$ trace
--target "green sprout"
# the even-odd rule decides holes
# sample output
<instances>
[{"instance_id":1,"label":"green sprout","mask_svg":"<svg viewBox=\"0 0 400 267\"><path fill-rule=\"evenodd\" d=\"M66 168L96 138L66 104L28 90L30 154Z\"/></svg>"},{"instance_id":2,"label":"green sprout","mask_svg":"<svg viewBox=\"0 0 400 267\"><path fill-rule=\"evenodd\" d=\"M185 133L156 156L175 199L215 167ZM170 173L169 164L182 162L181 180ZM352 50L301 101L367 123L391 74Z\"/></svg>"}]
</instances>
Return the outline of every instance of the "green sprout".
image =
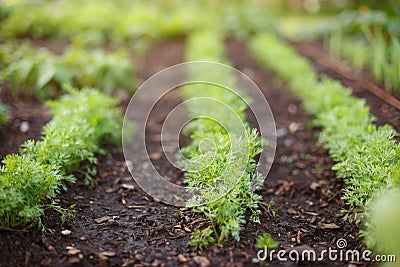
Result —
<instances>
[{"instance_id":1,"label":"green sprout","mask_svg":"<svg viewBox=\"0 0 400 267\"><path fill-rule=\"evenodd\" d=\"M269 249L273 249L278 247L280 243L276 241L274 241L270 235L265 232L264 233L258 236L256 240L256 248L261 250L262 249L268 248Z\"/></svg>"}]
</instances>

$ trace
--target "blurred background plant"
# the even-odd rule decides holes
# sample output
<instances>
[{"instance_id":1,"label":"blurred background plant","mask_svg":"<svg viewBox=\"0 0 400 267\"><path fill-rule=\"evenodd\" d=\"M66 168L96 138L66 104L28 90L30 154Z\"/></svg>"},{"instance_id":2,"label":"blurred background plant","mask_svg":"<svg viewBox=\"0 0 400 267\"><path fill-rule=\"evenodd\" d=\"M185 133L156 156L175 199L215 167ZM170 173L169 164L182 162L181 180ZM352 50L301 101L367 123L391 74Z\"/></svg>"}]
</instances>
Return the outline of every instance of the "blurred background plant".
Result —
<instances>
[{"instance_id":1,"label":"blurred background plant","mask_svg":"<svg viewBox=\"0 0 400 267\"><path fill-rule=\"evenodd\" d=\"M21 92L26 95L35 96L44 99L51 97L51 99L61 94L63 84L69 84L73 86L83 87L88 86L94 87L106 93L111 93L112 89L121 88L133 92L135 85L133 73L133 67L125 51L121 50L110 53L98 49L89 51L83 48L75 46L66 49L62 55L57 55L45 48L35 48L28 43L14 43L9 42L0 45L0 63L3 67L0 71L0 84L10 83L11 92L13 96L18 96Z\"/></svg>"},{"instance_id":2,"label":"blurred background plant","mask_svg":"<svg viewBox=\"0 0 400 267\"><path fill-rule=\"evenodd\" d=\"M366 4L360 5L357 10L346 10L339 14L336 23L330 24L325 38L325 45L331 55L335 57L345 59L353 67L359 71L368 69L378 83L383 83L384 87L390 92L398 92L400 84L400 45L399 41L400 33L400 3L394 1L390 1L380 9L375 9L376 5L367 6Z\"/></svg>"},{"instance_id":3,"label":"blurred background plant","mask_svg":"<svg viewBox=\"0 0 400 267\"><path fill-rule=\"evenodd\" d=\"M8 120L6 116L7 106L1 103L0 104L0 130L2 126L8 123Z\"/></svg>"},{"instance_id":4,"label":"blurred background plant","mask_svg":"<svg viewBox=\"0 0 400 267\"><path fill-rule=\"evenodd\" d=\"M398 94L400 87L400 1L390 0L384 2L375 0L363 1L356 1L342 0L338 1L328 0L291 0L289 1L267 1L278 11L275 22L278 31L287 38L294 40L318 40L323 39L325 49L329 51L329 54L333 57L344 60L357 71L366 73L375 81L391 93Z\"/></svg>"}]
</instances>

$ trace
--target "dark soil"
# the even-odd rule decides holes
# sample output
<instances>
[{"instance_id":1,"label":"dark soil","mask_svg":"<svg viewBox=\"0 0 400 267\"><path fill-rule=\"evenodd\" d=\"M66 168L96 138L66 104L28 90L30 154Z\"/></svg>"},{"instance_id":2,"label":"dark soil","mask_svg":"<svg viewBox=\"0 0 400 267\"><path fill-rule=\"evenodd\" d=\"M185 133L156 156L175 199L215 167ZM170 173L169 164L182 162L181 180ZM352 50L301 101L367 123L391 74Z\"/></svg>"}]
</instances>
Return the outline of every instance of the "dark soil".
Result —
<instances>
[{"instance_id":1,"label":"dark soil","mask_svg":"<svg viewBox=\"0 0 400 267\"><path fill-rule=\"evenodd\" d=\"M40 138L43 125L51 119L46 109L41 102L31 98L27 99L19 98L18 99L11 96L7 87L5 90L0 90L0 97L1 103L6 104L8 108L6 115L9 120L8 124L2 127L0 131L0 158L3 158L7 155L13 153L18 153L18 150L22 143L29 139L36 139Z\"/></svg>"},{"instance_id":2,"label":"dark soil","mask_svg":"<svg viewBox=\"0 0 400 267\"><path fill-rule=\"evenodd\" d=\"M195 253L187 246L192 230L206 226L202 216L185 209L180 209L157 202L141 190L131 178L120 149L110 147L108 156L100 156L98 164L97 186L90 191L81 180L69 186L68 191L61 194L57 200L64 207L76 203L76 216L61 226L59 214L47 210L42 222L54 231L42 233L35 224L21 231L0 231L0 266L202 266L258 266L255 238L263 232L270 233L274 240L279 241L282 249L300 251L311 248L319 251L328 247L336 248L336 241L341 238L347 239L347 249L363 249L362 241L358 234L358 227L344 220L340 210L345 207L341 199L343 184L330 169L332 164L326 150L315 145L318 129L309 128L310 117L305 114L298 100L288 94L283 85L275 80L274 76L257 67L242 43L230 40L227 44L227 51L235 67L249 75L258 85L266 95L276 120L278 141L274 163L263 188L259 191L265 202L275 200L276 218L262 208L261 223L247 223L242 229L240 242L230 239L222 248L215 245L204 251ZM1 131L0 149L2 156L17 151L17 147L28 138L39 138L42 126L49 118L42 105L34 101L10 99L5 92L0 98L11 106L9 114L12 123ZM155 45L146 56L133 58L139 84L156 72L166 67L183 61L184 44L181 39L166 43ZM174 169L161 155L153 160L156 167L177 183L181 183L182 173ZM157 136L165 115L161 106L156 115L149 118L149 134ZM171 94L165 98L165 109L180 101L178 94ZM313 265L307 262L294 263L289 261L281 263L275 260L269 266L280 266ZM19 121L27 121L31 124L28 133L20 133ZM159 152L159 142L148 142L149 150ZM314 265L346 265L343 261L334 263L325 261ZM129 99L125 94L119 93L125 105ZM66 236L60 233L66 229L72 233Z\"/></svg>"}]
</instances>

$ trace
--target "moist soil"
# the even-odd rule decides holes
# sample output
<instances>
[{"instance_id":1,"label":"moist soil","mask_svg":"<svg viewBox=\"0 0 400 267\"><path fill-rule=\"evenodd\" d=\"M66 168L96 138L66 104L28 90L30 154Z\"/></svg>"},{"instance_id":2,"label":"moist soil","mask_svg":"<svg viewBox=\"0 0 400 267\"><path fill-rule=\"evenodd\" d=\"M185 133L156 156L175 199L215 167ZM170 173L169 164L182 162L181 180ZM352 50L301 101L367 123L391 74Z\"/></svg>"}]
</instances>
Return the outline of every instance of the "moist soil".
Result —
<instances>
[{"instance_id":1,"label":"moist soil","mask_svg":"<svg viewBox=\"0 0 400 267\"><path fill-rule=\"evenodd\" d=\"M332 162L325 149L317 145L318 130L310 127L310 118L303 110L299 101L288 93L285 88L273 75L259 68L252 59L243 43L231 39L227 43L227 52L235 67L250 76L262 90L268 100L276 121L278 139L274 162L263 187L258 192L266 203L273 200L277 211L275 217L265 208L261 207L260 223L247 222L242 228L239 242L231 238L221 247L214 245L201 252L193 252L188 245L191 233L196 229L206 227L206 222L202 216L190 210L178 208L161 203L142 191L129 174L121 149L109 146L107 155L100 156L97 164L96 187L90 190L80 178L76 184L69 184L67 192L62 192L55 201L65 208L75 203L75 217L61 225L60 214L47 209L41 221L52 231L41 232L35 224L19 230L0 230L0 266L259 266L255 244L256 237L265 232L271 235L273 239L280 242L280 249L302 251L310 248L320 251L329 247L336 249L337 239L345 239L347 243L346 249L364 249L358 226L345 220L341 209L347 208L340 198L344 185L331 170ZM0 101L8 104L10 123L1 130L0 149L2 157L10 153L17 153L20 145L29 138L40 139L41 128L50 118L41 102L31 99L12 99L4 88ZM173 40L168 42L154 45L147 55L133 57L138 84L157 72L171 65L183 62L184 40ZM147 133L157 141L147 143L155 167L177 184L182 184L183 174L169 163L161 153L158 138L163 121L171 107L180 102L179 94L167 94L154 115L149 117ZM350 262L339 261L333 262L326 260L317 263L309 262L279 262L275 257L267 266L325 265L348 266ZM121 109L125 109L130 97L122 92L116 92L122 101ZM30 128L25 132L21 131L21 122L28 122ZM378 101L371 98L367 104L381 105ZM390 121L387 117L376 114L381 121ZM351 262L365 267L366 262ZM69 235L62 235L63 230L71 231Z\"/></svg>"}]
</instances>

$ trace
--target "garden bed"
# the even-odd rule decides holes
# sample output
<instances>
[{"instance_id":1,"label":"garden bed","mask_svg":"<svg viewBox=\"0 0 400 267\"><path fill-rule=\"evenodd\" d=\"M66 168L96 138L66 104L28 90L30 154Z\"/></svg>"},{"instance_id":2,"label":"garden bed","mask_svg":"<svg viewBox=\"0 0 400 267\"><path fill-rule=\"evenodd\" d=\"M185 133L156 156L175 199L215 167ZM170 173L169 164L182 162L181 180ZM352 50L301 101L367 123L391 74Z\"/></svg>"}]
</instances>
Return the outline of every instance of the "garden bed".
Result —
<instances>
[{"instance_id":1,"label":"garden bed","mask_svg":"<svg viewBox=\"0 0 400 267\"><path fill-rule=\"evenodd\" d=\"M76 203L76 216L61 226L59 215L53 211L47 211L43 219L44 224L55 231L43 233L34 226L24 230L0 231L0 265L55 266L83 265L88 266L115 266L139 264L143 266L176 266L180 264L207 266L227 266L258 265L255 241L260 234L267 232L286 249L296 249L301 251L310 247L320 248L335 247L338 239L343 238L348 241L347 249L364 249L357 226L344 220L340 210L345 206L341 199L342 181L336 178L331 168L333 164L326 150L316 145L317 129L311 129L309 122L311 118L302 110L300 102L289 94L273 75L259 68L251 58L244 44L230 39L227 43L227 53L236 68L246 73L259 85L269 102L276 121L278 137L277 150L272 168L260 193L266 203L273 199L278 213L273 217L264 209L260 217L261 224L248 222L240 232L241 243L231 239L222 247L214 245L202 252L193 253L187 245L192 231L204 224L200 215L185 209L179 209L155 201L137 186L128 172L121 150L110 146L108 156L100 156L97 164L98 172L95 178L98 184L92 191L80 180L59 196L58 201L65 207ZM0 150L4 155L17 152L21 143L29 138L39 138L42 127L50 118L41 104L33 100L14 100L3 94L1 102L11 103L10 115L11 121L2 131ZM182 39L155 45L146 56L133 58L136 68L136 77L139 84L156 72L166 67L183 61L184 43ZM374 96L364 92L357 86L354 94L366 98L373 114L379 118L378 123L390 122L399 130L398 117L392 117L396 111ZM170 166L162 156L156 153L159 149L159 143L156 138L148 144L155 166L178 184L182 181L182 173ZM162 105L155 116L151 116L148 129L151 136L157 137L164 115L162 109L182 101L177 94L168 94L164 100L169 105ZM22 133L19 126L21 121L28 121L30 126L28 133ZM126 107L129 97L125 94L117 94L123 100L122 108ZM63 235L61 230L71 230L70 235ZM288 262L284 266L296 265ZM38 113L26 112L31 109ZM340 266L344 262L335 262ZM278 264L277 260L270 265ZM327 265L335 264L327 261Z\"/></svg>"}]
</instances>

